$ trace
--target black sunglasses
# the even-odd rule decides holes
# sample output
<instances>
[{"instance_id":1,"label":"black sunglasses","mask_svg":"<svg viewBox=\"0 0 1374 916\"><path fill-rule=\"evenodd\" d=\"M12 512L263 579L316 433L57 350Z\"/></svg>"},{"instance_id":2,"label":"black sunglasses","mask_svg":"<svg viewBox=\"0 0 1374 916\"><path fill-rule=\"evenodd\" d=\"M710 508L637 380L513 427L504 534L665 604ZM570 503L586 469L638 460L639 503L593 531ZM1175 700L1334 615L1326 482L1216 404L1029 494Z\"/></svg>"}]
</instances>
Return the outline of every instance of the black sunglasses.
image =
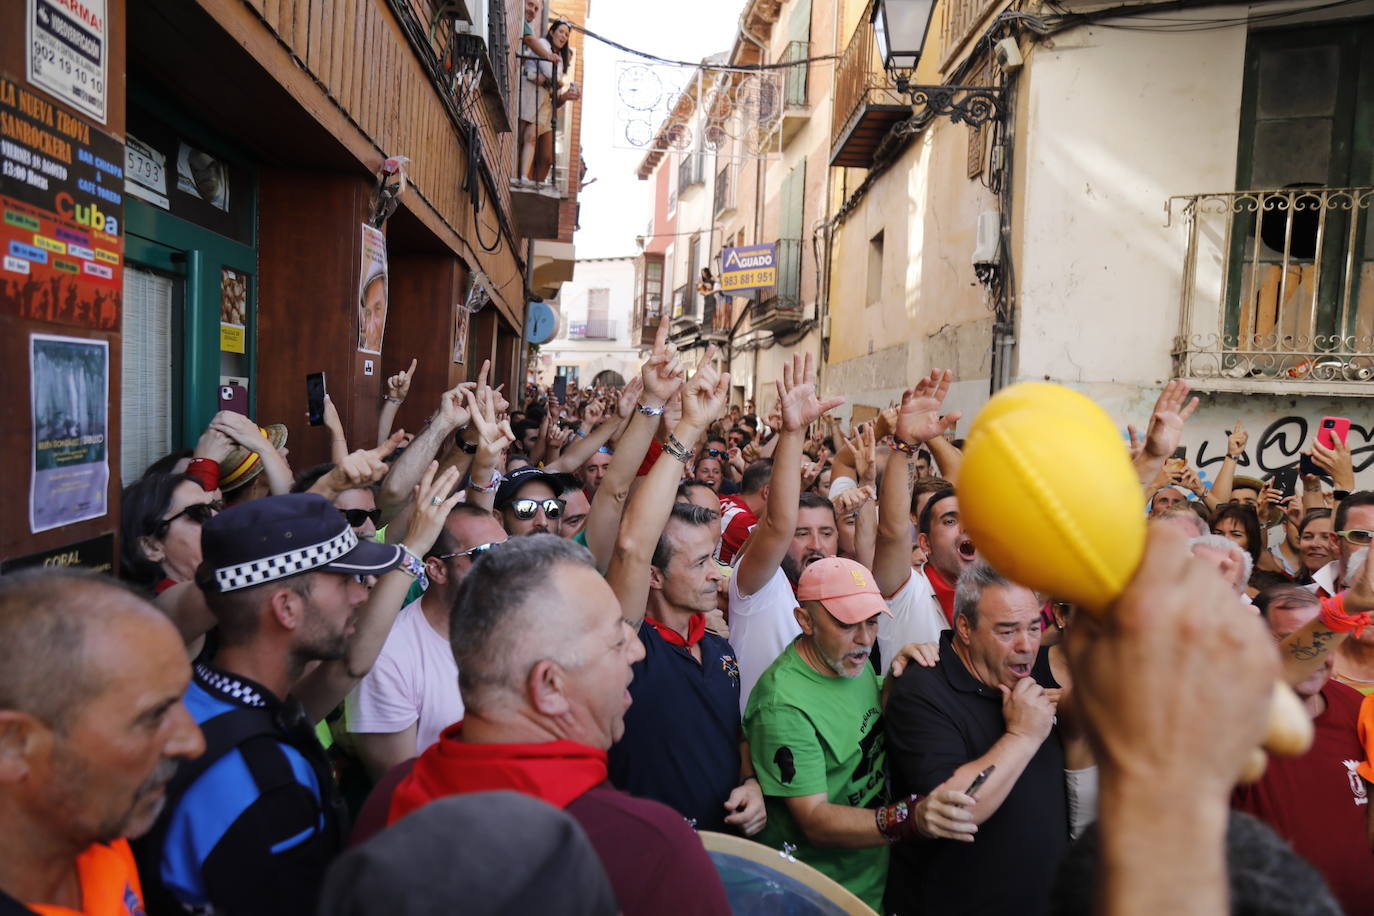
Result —
<instances>
[{"instance_id":1,"label":"black sunglasses","mask_svg":"<svg viewBox=\"0 0 1374 916\"><path fill-rule=\"evenodd\" d=\"M479 557L495 547L497 543L492 542L480 544L466 550L442 555L436 555L434 559L445 560L460 557L469 557L475 560Z\"/></svg>"},{"instance_id":2,"label":"black sunglasses","mask_svg":"<svg viewBox=\"0 0 1374 916\"><path fill-rule=\"evenodd\" d=\"M714 448L708 448L704 450L705 455L709 457L721 458L726 456L727 452Z\"/></svg>"},{"instance_id":3,"label":"black sunglasses","mask_svg":"<svg viewBox=\"0 0 1374 916\"><path fill-rule=\"evenodd\" d=\"M353 508L339 510L345 517L349 526L353 528L361 528L369 518L375 526L379 525L381 517L381 509L368 510Z\"/></svg>"},{"instance_id":4,"label":"black sunglasses","mask_svg":"<svg viewBox=\"0 0 1374 916\"><path fill-rule=\"evenodd\" d=\"M526 520L533 518L537 511L542 508L547 518L552 519L560 518L566 504L564 500L555 498L540 500L530 499L515 499L509 507L517 519Z\"/></svg>"},{"instance_id":5,"label":"black sunglasses","mask_svg":"<svg viewBox=\"0 0 1374 916\"><path fill-rule=\"evenodd\" d=\"M164 537L175 520L184 517L189 521L199 525L205 524L223 509L224 505L220 499L209 502L192 504L170 517L159 521L154 530L154 536L158 538Z\"/></svg>"}]
</instances>

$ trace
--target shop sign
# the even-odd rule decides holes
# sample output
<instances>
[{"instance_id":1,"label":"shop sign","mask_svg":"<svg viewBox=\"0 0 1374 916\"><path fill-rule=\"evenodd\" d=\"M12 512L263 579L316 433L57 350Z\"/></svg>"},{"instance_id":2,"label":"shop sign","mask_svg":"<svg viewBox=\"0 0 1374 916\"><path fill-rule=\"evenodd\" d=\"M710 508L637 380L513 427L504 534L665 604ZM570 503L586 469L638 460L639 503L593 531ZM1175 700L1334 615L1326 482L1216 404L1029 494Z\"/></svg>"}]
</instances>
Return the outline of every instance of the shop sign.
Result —
<instances>
[{"instance_id":1,"label":"shop sign","mask_svg":"<svg viewBox=\"0 0 1374 916\"><path fill-rule=\"evenodd\" d=\"M26 75L28 82L46 91L59 100L94 118L102 124L106 123L108 55L109 44L106 0L27 0L27 16Z\"/></svg>"}]
</instances>

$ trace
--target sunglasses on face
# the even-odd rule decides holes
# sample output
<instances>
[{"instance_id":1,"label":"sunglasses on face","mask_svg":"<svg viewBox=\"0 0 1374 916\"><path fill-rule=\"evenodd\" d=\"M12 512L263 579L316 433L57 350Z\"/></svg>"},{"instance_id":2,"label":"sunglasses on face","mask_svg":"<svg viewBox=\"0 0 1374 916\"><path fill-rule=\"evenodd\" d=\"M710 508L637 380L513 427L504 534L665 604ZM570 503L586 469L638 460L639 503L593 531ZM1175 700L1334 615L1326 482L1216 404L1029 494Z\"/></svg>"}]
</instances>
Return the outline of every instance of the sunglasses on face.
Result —
<instances>
[{"instance_id":1,"label":"sunglasses on face","mask_svg":"<svg viewBox=\"0 0 1374 916\"><path fill-rule=\"evenodd\" d=\"M483 543L463 551L441 555L437 555L434 559L445 560L460 557L468 557L475 560L497 545L496 543Z\"/></svg>"},{"instance_id":2,"label":"sunglasses on face","mask_svg":"<svg viewBox=\"0 0 1374 916\"><path fill-rule=\"evenodd\" d=\"M708 448L704 450L707 457L721 458L725 456L727 452L714 448Z\"/></svg>"},{"instance_id":3,"label":"sunglasses on face","mask_svg":"<svg viewBox=\"0 0 1374 916\"><path fill-rule=\"evenodd\" d=\"M510 504L510 508L517 519L524 520L532 519L541 507L546 517L550 519L559 519L566 504L564 500L552 498L543 500L527 499L517 499Z\"/></svg>"},{"instance_id":4,"label":"sunglasses on face","mask_svg":"<svg viewBox=\"0 0 1374 916\"><path fill-rule=\"evenodd\" d=\"M160 520L155 528L154 535L159 538L164 537L174 521L183 517L196 524L203 525L224 509L224 504L220 499L206 503L198 503L190 505L174 515L168 518Z\"/></svg>"},{"instance_id":5,"label":"sunglasses on face","mask_svg":"<svg viewBox=\"0 0 1374 916\"><path fill-rule=\"evenodd\" d=\"M375 526L380 525L381 509L368 510L353 508L339 510L345 517L349 526L353 528L360 528L370 519Z\"/></svg>"},{"instance_id":6,"label":"sunglasses on face","mask_svg":"<svg viewBox=\"0 0 1374 916\"><path fill-rule=\"evenodd\" d=\"M1337 536L1342 538L1352 545L1361 546L1368 546L1374 542L1374 531L1362 529L1352 529L1336 532Z\"/></svg>"}]
</instances>

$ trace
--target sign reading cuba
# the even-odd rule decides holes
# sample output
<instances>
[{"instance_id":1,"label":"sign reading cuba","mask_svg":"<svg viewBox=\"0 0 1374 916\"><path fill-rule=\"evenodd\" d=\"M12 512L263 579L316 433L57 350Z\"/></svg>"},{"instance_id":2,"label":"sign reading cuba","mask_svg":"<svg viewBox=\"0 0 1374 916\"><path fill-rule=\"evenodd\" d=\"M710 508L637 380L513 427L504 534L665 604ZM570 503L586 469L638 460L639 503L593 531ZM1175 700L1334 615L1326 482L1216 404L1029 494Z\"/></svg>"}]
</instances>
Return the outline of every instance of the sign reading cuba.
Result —
<instances>
[{"instance_id":1,"label":"sign reading cuba","mask_svg":"<svg viewBox=\"0 0 1374 916\"><path fill-rule=\"evenodd\" d=\"M720 287L723 292L731 292L774 287L776 283L776 261L775 244L771 243L722 249Z\"/></svg>"}]
</instances>

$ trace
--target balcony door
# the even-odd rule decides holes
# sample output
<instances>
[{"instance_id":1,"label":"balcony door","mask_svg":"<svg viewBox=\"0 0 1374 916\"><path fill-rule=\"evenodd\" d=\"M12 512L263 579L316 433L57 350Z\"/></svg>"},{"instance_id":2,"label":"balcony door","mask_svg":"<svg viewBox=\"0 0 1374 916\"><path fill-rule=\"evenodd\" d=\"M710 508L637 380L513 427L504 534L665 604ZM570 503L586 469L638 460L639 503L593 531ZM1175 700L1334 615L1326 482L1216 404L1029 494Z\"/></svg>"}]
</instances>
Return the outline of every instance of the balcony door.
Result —
<instances>
[{"instance_id":1,"label":"balcony door","mask_svg":"<svg viewBox=\"0 0 1374 916\"><path fill-rule=\"evenodd\" d=\"M1374 53L1374 20L1330 26L1251 32L1247 54L1229 268L1226 331L1238 350L1297 356L1274 368L1301 376L1323 361L1332 363L1324 375L1363 370L1345 365L1351 354L1374 354L1374 233L1368 232L1374 180Z\"/></svg>"}]
</instances>

